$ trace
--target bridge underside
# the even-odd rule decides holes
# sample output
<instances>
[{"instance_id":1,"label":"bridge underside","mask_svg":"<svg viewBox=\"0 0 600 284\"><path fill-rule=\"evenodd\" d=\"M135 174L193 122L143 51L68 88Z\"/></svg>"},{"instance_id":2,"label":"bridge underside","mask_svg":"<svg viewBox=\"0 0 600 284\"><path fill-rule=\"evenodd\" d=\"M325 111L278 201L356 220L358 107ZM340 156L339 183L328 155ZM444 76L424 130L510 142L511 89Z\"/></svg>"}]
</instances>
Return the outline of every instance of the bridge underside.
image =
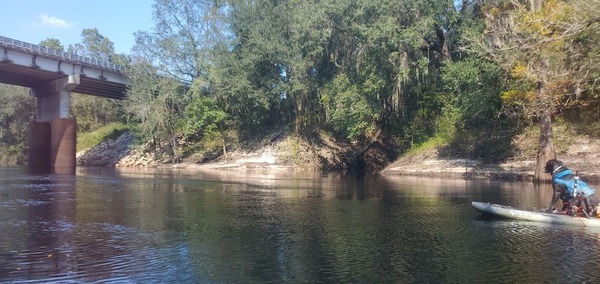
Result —
<instances>
[{"instance_id":1,"label":"bridge underside","mask_svg":"<svg viewBox=\"0 0 600 284\"><path fill-rule=\"evenodd\" d=\"M79 74L80 78L80 84L73 91L73 92L115 99L123 99L127 91L126 86L122 81L102 80L99 78L111 76L108 73L104 74L100 71L85 68L77 66L77 72L72 72L72 70L67 73L61 70L58 66L50 70L46 70L39 68L35 68L31 66L26 66L10 63L0 63L0 83L15 85L26 87L34 87L42 84L46 82L51 81L74 74Z\"/></svg>"}]
</instances>

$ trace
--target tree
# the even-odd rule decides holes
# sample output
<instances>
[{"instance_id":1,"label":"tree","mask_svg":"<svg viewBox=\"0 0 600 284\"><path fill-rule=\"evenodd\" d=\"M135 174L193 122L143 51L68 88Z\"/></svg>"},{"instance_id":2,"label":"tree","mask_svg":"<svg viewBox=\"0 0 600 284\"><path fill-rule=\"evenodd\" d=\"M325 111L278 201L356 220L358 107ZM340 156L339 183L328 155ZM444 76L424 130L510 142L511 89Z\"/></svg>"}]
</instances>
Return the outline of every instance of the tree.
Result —
<instances>
[{"instance_id":1,"label":"tree","mask_svg":"<svg viewBox=\"0 0 600 284\"><path fill-rule=\"evenodd\" d=\"M180 161L180 156L178 152L178 126L184 107L184 101L185 97L180 94L184 93L182 84L177 79L159 75L158 69L148 62L144 61L138 61L128 70L127 75L131 82L131 84L125 104L125 108L134 118L138 122L137 127L144 138L150 138L153 142L155 157L160 153L166 152L175 162ZM162 147L166 144L166 148Z\"/></svg>"},{"instance_id":2,"label":"tree","mask_svg":"<svg viewBox=\"0 0 600 284\"><path fill-rule=\"evenodd\" d=\"M184 133L195 141L199 138L208 137L211 141L214 136L220 136L222 143L222 148L224 156L227 160L227 146L228 114L223 110L216 99L205 95L203 90L205 83L198 79L196 79L188 92L188 96L191 98L189 104L185 105L184 121L185 119Z\"/></svg>"},{"instance_id":3,"label":"tree","mask_svg":"<svg viewBox=\"0 0 600 284\"><path fill-rule=\"evenodd\" d=\"M47 38L47 39L40 42L39 45L59 51L64 51L64 47L57 38Z\"/></svg>"},{"instance_id":4,"label":"tree","mask_svg":"<svg viewBox=\"0 0 600 284\"><path fill-rule=\"evenodd\" d=\"M29 130L26 126L35 119L35 100L30 97L27 89L22 87L0 84L0 103L3 107L0 110L0 160L19 163L25 161Z\"/></svg>"},{"instance_id":5,"label":"tree","mask_svg":"<svg viewBox=\"0 0 600 284\"><path fill-rule=\"evenodd\" d=\"M289 25L285 22L288 16L283 4L279 5L269 1L254 3L243 1L228 1L228 9L227 18L232 36L232 42L225 42L216 49L215 64L211 71L209 80L212 93L215 97L236 122L238 130L244 135L251 135L276 122L280 125L289 121L282 116L282 103L287 100L292 100L295 95L289 84L294 72L289 67L290 62L287 55L294 51L293 43L286 40L284 36Z\"/></svg>"},{"instance_id":6,"label":"tree","mask_svg":"<svg viewBox=\"0 0 600 284\"><path fill-rule=\"evenodd\" d=\"M535 181L548 180L549 176L541 173L546 161L556 157L553 140L552 125L552 118L573 105L587 102L585 98L596 97L599 68L597 43L600 38L597 30L600 20L595 13L600 7L600 0L576 0L567 2L559 1L534 1L523 3L519 1L504 1L485 10L487 28L484 39L475 39L481 49L489 59L499 64L510 73L517 84L515 88L504 93L503 100L509 106L531 117L539 123L540 129L539 147L537 157L537 165L534 177Z\"/></svg>"},{"instance_id":7,"label":"tree","mask_svg":"<svg viewBox=\"0 0 600 284\"><path fill-rule=\"evenodd\" d=\"M162 141L168 144L167 152L176 161L181 158L177 150L179 136L184 132L189 122L188 134L195 132L200 135L202 130L190 120L184 117L185 111L196 119L195 115L202 116L202 103L212 100L205 97L210 95L210 91L194 92L198 82L205 82L212 62L211 54L213 45L219 44L222 30L218 29L220 10L219 1L165 0L156 0L153 5L155 25L152 31L139 31L135 33L136 41L133 58L134 63L128 73L132 83L128 92L127 109L140 123L139 127L142 134L154 140L159 147ZM197 86L197 90L204 89L209 90L209 86ZM191 93L186 89L193 87ZM201 107L195 110L195 106Z\"/></svg>"},{"instance_id":8,"label":"tree","mask_svg":"<svg viewBox=\"0 0 600 284\"><path fill-rule=\"evenodd\" d=\"M361 98L365 107L360 111L363 115L361 124L351 123L353 125L364 125L359 135L373 141L381 134L384 127L392 124L403 136L429 136L435 132L435 122L440 115L445 101L440 95L442 66L447 62L452 61L452 36L456 29L456 12L451 1L331 1L326 4L327 17L324 24L330 31L327 45L321 49L327 52L323 57L332 61L334 77L345 76L342 80L334 79L330 82L344 82L348 80L355 90L349 92ZM338 96L340 88L329 82L324 89L324 93L328 94L329 102L344 100L344 96ZM333 113L338 113L338 103L324 106L326 118L333 118ZM430 128L429 134L421 134L411 133L410 126L419 125L421 129ZM358 118L347 111L347 118ZM329 120L335 128L336 120ZM330 92L329 87L335 87Z\"/></svg>"},{"instance_id":9,"label":"tree","mask_svg":"<svg viewBox=\"0 0 600 284\"><path fill-rule=\"evenodd\" d=\"M76 54L107 62L112 62L115 54L114 43L108 38L104 36L99 32L97 28L89 29L83 29L81 33L82 42L74 45L69 46L68 51Z\"/></svg>"},{"instance_id":10,"label":"tree","mask_svg":"<svg viewBox=\"0 0 600 284\"><path fill-rule=\"evenodd\" d=\"M233 117L248 128L256 129L259 125L268 125L272 121L291 121L298 133L318 127L333 128L341 135L353 139L369 137L371 141L378 137L385 125L389 125L388 116L403 118L401 125L405 125L422 110L436 116L439 110L429 110L431 106L420 103L436 97L441 82L440 69L444 62L452 60L451 47L457 16L452 1L329 1L233 1L227 1L228 20L233 39L230 45L224 46L215 61L216 66L210 83ZM440 108L434 103L431 107Z\"/></svg>"},{"instance_id":11,"label":"tree","mask_svg":"<svg viewBox=\"0 0 600 284\"><path fill-rule=\"evenodd\" d=\"M219 1L198 0L156 0L153 5L155 25L152 31L139 31L135 33L136 43L134 50L135 55L160 66L160 71L190 83L196 78L207 76L208 67L211 63L210 51L212 46L219 43L223 31L219 24L220 9Z\"/></svg>"},{"instance_id":12,"label":"tree","mask_svg":"<svg viewBox=\"0 0 600 284\"><path fill-rule=\"evenodd\" d=\"M119 100L111 99L73 93L72 96L72 114L78 118L78 128L83 131L92 131L106 124L114 122L124 122L126 118L124 110ZM117 64L124 66L128 65L129 60L126 56L116 54L114 48L114 44L109 38L102 35L96 27L92 29L84 29L81 34L82 38L82 42L69 46L68 50L82 56L86 56L94 59Z\"/></svg>"}]
</instances>

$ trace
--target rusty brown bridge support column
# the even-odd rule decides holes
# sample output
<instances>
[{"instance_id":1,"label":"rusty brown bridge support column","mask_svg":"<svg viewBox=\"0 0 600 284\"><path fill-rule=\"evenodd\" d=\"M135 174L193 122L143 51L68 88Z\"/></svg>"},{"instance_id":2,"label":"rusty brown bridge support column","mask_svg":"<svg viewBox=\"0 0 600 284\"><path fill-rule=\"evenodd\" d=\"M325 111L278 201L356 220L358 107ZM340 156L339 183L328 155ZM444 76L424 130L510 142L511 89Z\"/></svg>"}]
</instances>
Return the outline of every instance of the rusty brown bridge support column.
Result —
<instances>
[{"instance_id":1,"label":"rusty brown bridge support column","mask_svg":"<svg viewBox=\"0 0 600 284\"><path fill-rule=\"evenodd\" d=\"M52 173L61 174L75 174L76 170L76 120L73 118L58 118L53 120L51 124L50 143L50 163Z\"/></svg>"},{"instance_id":2,"label":"rusty brown bridge support column","mask_svg":"<svg viewBox=\"0 0 600 284\"><path fill-rule=\"evenodd\" d=\"M30 173L39 174L49 173L64 174L75 174L76 170L76 120L73 118L56 118L51 123L45 122L32 122L30 126L29 139L28 167Z\"/></svg>"},{"instance_id":3,"label":"rusty brown bridge support column","mask_svg":"<svg viewBox=\"0 0 600 284\"><path fill-rule=\"evenodd\" d=\"M76 166L76 120L70 117L70 93L79 83L80 76L77 74L67 76L62 78L44 83L31 89L31 94L37 98L37 122L33 122L30 127L29 140L29 172L37 173L75 174Z\"/></svg>"},{"instance_id":4,"label":"rusty brown bridge support column","mask_svg":"<svg viewBox=\"0 0 600 284\"><path fill-rule=\"evenodd\" d=\"M28 143L29 147L28 156L28 164L29 172L36 174L51 173L50 152L50 143L51 125L47 122L31 122L29 129L29 134Z\"/></svg>"}]
</instances>

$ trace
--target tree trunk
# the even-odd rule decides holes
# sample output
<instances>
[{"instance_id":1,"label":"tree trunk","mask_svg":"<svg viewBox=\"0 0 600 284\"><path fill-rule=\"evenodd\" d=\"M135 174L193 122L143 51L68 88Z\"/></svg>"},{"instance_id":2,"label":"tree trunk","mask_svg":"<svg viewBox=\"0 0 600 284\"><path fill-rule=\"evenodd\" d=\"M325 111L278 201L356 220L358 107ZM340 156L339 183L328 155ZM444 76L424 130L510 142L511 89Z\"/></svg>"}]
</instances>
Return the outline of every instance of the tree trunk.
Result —
<instances>
[{"instance_id":1,"label":"tree trunk","mask_svg":"<svg viewBox=\"0 0 600 284\"><path fill-rule=\"evenodd\" d=\"M221 133L222 138L223 154L225 158L225 161L228 161L227 155L227 151L226 142L225 134Z\"/></svg>"},{"instance_id":2,"label":"tree trunk","mask_svg":"<svg viewBox=\"0 0 600 284\"><path fill-rule=\"evenodd\" d=\"M546 162L550 159L555 159L556 157L555 149L553 143L553 134L551 120L551 114L550 110L546 108L540 115L540 135L538 152L537 157L537 163L536 168L534 174L534 182L547 182L551 180L551 175L543 172Z\"/></svg>"},{"instance_id":3,"label":"tree trunk","mask_svg":"<svg viewBox=\"0 0 600 284\"><path fill-rule=\"evenodd\" d=\"M543 0L530 0L530 8L531 10L536 12L541 10L543 5Z\"/></svg>"},{"instance_id":4,"label":"tree trunk","mask_svg":"<svg viewBox=\"0 0 600 284\"><path fill-rule=\"evenodd\" d=\"M437 37L441 44L441 53L444 60L452 62L452 58L449 51L448 44L444 30L436 24L435 26L436 30Z\"/></svg>"},{"instance_id":5,"label":"tree trunk","mask_svg":"<svg viewBox=\"0 0 600 284\"><path fill-rule=\"evenodd\" d=\"M460 13L464 15L467 10L468 4L468 0L462 0L462 4Z\"/></svg>"},{"instance_id":6,"label":"tree trunk","mask_svg":"<svg viewBox=\"0 0 600 284\"><path fill-rule=\"evenodd\" d=\"M302 103L302 98L299 94L297 97L296 95L296 113L294 125L295 125L295 134L298 135L302 132L302 114L303 108Z\"/></svg>"}]
</instances>

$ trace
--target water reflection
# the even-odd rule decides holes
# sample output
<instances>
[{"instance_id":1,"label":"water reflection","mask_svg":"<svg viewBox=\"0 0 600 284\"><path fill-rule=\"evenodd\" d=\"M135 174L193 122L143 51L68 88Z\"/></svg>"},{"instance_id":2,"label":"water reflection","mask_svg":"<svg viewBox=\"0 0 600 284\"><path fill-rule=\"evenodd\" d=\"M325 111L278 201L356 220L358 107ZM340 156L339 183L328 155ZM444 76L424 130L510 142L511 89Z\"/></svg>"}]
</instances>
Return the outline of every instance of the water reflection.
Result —
<instances>
[{"instance_id":1,"label":"water reflection","mask_svg":"<svg viewBox=\"0 0 600 284\"><path fill-rule=\"evenodd\" d=\"M13 273L17 275L24 275L34 278L36 273L45 274L55 274L64 272L64 263L68 262L68 255L64 254L62 248L69 247L72 242L72 235L68 232L74 219L74 189L68 186L71 182L68 177L58 178L42 175L15 179L10 183L4 183L0 190L2 198L2 215L1 224L11 224L10 228L2 227L4 233L2 239L3 247L14 248L28 251L24 254L17 254L12 250L2 254L0 273L4 274ZM16 210L21 207L25 210Z\"/></svg>"},{"instance_id":2,"label":"water reflection","mask_svg":"<svg viewBox=\"0 0 600 284\"><path fill-rule=\"evenodd\" d=\"M266 173L258 171L231 172L225 171L204 172L138 169L99 169L81 168L76 176L32 176L13 170L0 169L0 230L6 233L0 234L0 281L168 282L175 283L285 282L302 283L326 282L359 283L456 283L494 281L500 282L539 283L567 280L589 281L600 276L594 267L600 266L600 260L583 257L598 252L597 231L509 221L485 220L469 206L473 200L507 204L522 208L545 207L551 196L549 188L519 182L511 183L397 177L324 175L317 173ZM555 269L568 261L569 273L563 273ZM590 253L580 254L585 248Z\"/></svg>"}]
</instances>

